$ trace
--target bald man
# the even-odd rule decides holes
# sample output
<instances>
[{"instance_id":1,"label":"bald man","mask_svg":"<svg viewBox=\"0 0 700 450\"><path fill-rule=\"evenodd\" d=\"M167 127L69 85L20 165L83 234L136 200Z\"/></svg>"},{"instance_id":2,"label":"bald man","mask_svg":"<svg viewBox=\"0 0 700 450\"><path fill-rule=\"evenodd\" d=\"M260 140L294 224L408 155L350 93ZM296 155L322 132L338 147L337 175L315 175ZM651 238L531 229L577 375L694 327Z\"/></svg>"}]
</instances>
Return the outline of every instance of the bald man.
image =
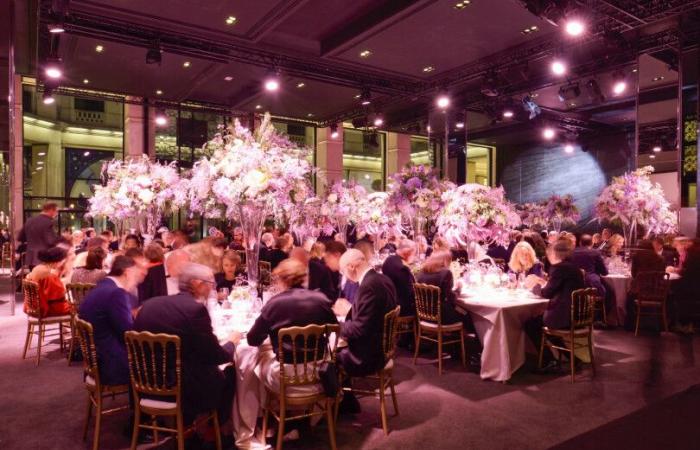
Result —
<instances>
[{"instance_id":1,"label":"bald man","mask_svg":"<svg viewBox=\"0 0 700 450\"><path fill-rule=\"evenodd\" d=\"M178 250L174 250L166 254L165 261L166 279L167 291L168 295L174 295L180 292L179 285L179 276L184 265L190 261L189 255L185 250L179 249Z\"/></svg>"}]
</instances>

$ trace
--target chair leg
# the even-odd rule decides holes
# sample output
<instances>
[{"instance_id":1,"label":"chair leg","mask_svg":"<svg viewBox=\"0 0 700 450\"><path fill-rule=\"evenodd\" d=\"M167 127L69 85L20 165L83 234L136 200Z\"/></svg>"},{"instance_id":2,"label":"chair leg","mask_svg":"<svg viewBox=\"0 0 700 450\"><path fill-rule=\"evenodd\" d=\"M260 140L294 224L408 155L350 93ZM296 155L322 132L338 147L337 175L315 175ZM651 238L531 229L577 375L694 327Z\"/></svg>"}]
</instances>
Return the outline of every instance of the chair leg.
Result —
<instances>
[{"instance_id":1,"label":"chair leg","mask_svg":"<svg viewBox=\"0 0 700 450\"><path fill-rule=\"evenodd\" d=\"M76 333L75 334L75 329L72 322L71 321L70 334L70 340L67 359L68 359L68 366L70 366L72 362L72 358L74 346L75 337Z\"/></svg>"},{"instance_id":2,"label":"chair leg","mask_svg":"<svg viewBox=\"0 0 700 450\"><path fill-rule=\"evenodd\" d=\"M330 445L332 450L336 450L336 436L335 421L333 416L333 412L334 408L331 399L326 399L326 414Z\"/></svg>"},{"instance_id":3,"label":"chair leg","mask_svg":"<svg viewBox=\"0 0 700 450\"><path fill-rule=\"evenodd\" d=\"M384 375L383 372L380 372L379 377L379 386L380 408L380 413L382 425L383 430L385 435L388 435L388 427L386 410L385 395Z\"/></svg>"},{"instance_id":4,"label":"chair leg","mask_svg":"<svg viewBox=\"0 0 700 450\"><path fill-rule=\"evenodd\" d=\"M417 350L419 344L418 331L419 327L418 326L417 319L414 318L414 320L412 323L413 330L414 344L414 345Z\"/></svg>"},{"instance_id":5,"label":"chair leg","mask_svg":"<svg viewBox=\"0 0 700 450\"><path fill-rule=\"evenodd\" d=\"M265 440L267 435L268 424L269 416L269 410L267 409L267 405L263 405L262 416L262 439Z\"/></svg>"},{"instance_id":6,"label":"chair leg","mask_svg":"<svg viewBox=\"0 0 700 450\"><path fill-rule=\"evenodd\" d=\"M414 352L413 363L415 366L419 350L420 341L421 335L421 331L420 326L418 326L418 330L415 339L415 347Z\"/></svg>"},{"instance_id":7,"label":"chair leg","mask_svg":"<svg viewBox=\"0 0 700 450\"><path fill-rule=\"evenodd\" d=\"M61 322L59 322L59 348L62 353L64 350L64 336L63 323Z\"/></svg>"},{"instance_id":8,"label":"chair leg","mask_svg":"<svg viewBox=\"0 0 700 450\"><path fill-rule=\"evenodd\" d=\"M574 346L575 344L572 337L571 342L570 357L570 361L571 381L573 384L575 381L575 359Z\"/></svg>"},{"instance_id":9,"label":"chair leg","mask_svg":"<svg viewBox=\"0 0 700 450\"><path fill-rule=\"evenodd\" d=\"M134 401L135 405L134 414L134 421L132 435L130 450L136 450L137 446L139 430L140 426L140 416L141 416L138 397L135 396Z\"/></svg>"},{"instance_id":10,"label":"chair leg","mask_svg":"<svg viewBox=\"0 0 700 450\"><path fill-rule=\"evenodd\" d=\"M182 412L178 411L176 418L177 426L177 446L178 450L185 450L184 427ZM156 421L154 416L154 422Z\"/></svg>"},{"instance_id":11,"label":"chair leg","mask_svg":"<svg viewBox=\"0 0 700 450\"><path fill-rule=\"evenodd\" d=\"M285 412L286 407L283 403L283 401L280 401L279 421L278 426L277 439L276 446L276 450L281 450L283 445L283 441L285 426L286 410Z\"/></svg>"},{"instance_id":12,"label":"chair leg","mask_svg":"<svg viewBox=\"0 0 700 450\"><path fill-rule=\"evenodd\" d=\"M399 414L398 403L395 391L395 386L393 380L393 374L389 374L389 386L393 404L395 415L396 416L400 415Z\"/></svg>"},{"instance_id":13,"label":"chair leg","mask_svg":"<svg viewBox=\"0 0 700 450\"><path fill-rule=\"evenodd\" d=\"M464 331L463 327L460 331L460 335L461 339L460 338L461 353L462 363L463 367L466 367L466 360L465 339Z\"/></svg>"},{"instance_id":14,"label":"chair leg","mask_svg":"<svg viewBox=\"0 0 700 450\"><path fill-rule=\"evenodd\" d=\"M87 433L92 413L92 398L90 393L88 393L87 410L83 433L83 441L85 441L87 436Z\"/></svg>"},{"instance_id":15,"label":"chair leg","mask_svg":"<svg viewBox=\"0 0 700 450\"><path fill-rule=\"evenodd\" d=\"M544 333L541 337L539 353L538 360L538 369L542 369L543 358L543 354L545 346L545 337Z\"/></svg>"},{"instance_id":16,"label":"chair leg","mask_svg":"<svg viewBox=\"0 0 700 450\"><path fill-rule=\"evenodd\" d=\"M218 450L222 450L222 443L220 425L218 416L218 412L214 409L213 416L214 429L215 435L216 449Z\"/></svg>"},{"instance_id":17,"label":"chair leg","mask_svg":"<svg viewBox=\"0 0 700 450\"><path fill-rule=\"evenodd\" d=\"M592 332L590 332L588 336L588 347L590 358L590 362L593 376L597 375L596 374L596 371L594 359L593 345L592 342Z\"/></svg>"},{"instance_id":18,"label":"chair leg","mask_svg":"<svg viewBox=\"0 0 700 450\"><path fill-rule=\"evenodd\" d=\"M95 425L93 441L93 450L99 450L99 440L101 423L102 415L102 397L101 392L96 392L96 400L95 421Z\"/></svg>"},{"instance_id":19,"label":"chair leg","mask_svg":"<svg viewBox=\"0 0 700 450\"><path fill-rule=\"evenodd\" d=\"M27 328L27 333L23 354L23 359L26 359L26 354L30 346L34 331L34 326L30 323L28 321Z\"/></svg>"},{"instance_id":20,"label":"chair leg","mask_svg":"<svg viewBox=\"0 0 700 450\"><path fill-rule=\"evenodd\" d=\"M638 336L639 327L640 323L641 311L641 306L638 304L637 303L636 310L636 315L637 315L636 319L635 332L635 336Z\"/></svg>"},{"instance_id":21,"label":"chair leg","mask_svg":"<svg viewBox=\"0 0 700 450\"><path fill-rule=\"evenodd\" d=\"M40 323L39 326L38 344L37 347L37 361L36 365L38 366L40 363L41 353L41 349L44 337L45 329L45 325L42 323Z\"/></svg>"},{"instance_id":22,"label":"chair leg","mask_svg":"<svg viewBox=\"0 0 700 450\"><path fill-rule=\"evenodd\" d=\"M442 355L442 333L438 331L438 363L439 375L443 374L442 373L442 362L443 364Z\"/></svg>"}]
</instances>

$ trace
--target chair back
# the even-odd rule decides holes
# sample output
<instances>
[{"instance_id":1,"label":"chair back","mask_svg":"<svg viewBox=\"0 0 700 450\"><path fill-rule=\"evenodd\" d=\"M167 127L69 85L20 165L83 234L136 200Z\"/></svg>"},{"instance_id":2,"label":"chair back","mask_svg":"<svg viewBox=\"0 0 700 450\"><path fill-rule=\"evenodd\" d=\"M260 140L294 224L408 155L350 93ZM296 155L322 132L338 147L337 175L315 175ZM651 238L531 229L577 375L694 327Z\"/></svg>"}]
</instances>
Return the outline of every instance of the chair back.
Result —
<instances>
[{"instance_id":1,"label":"chair back","mask_svg":"<svg viewBox=\"0 0 700 450\"><path fill-rule=\"evenodd\" d=\"M665 302L667 298L670 287L669 274L658 271L645 271L638 273L633 282L635 291L637 294L637 300L651 302Z\"/></svg>"},{"instance_id":2,"label":"chair back","mask_svg":"<svg viewBox=\"0 0 700 450\"><path fill-rule=\"evenodd\" d=\"M95 284L87 283L69 283L65 286L68 294L67 297L73 311L76 315L80 305L84 299L88 291L94 287L95 287Z\"/></svg>"},{"instance_id":3,"label":"chair back","mask_svg":"<svg viewBox=\"0 0 700 450\"><path fill-rule=\"evenodd\" d=\"M259 274L258 272L259 283L264 286L269 286L271 283L271 278L272 270L271 263L267 261L259 261L258 266Z\"/></svg>"},{"instance_id":4,"label":"chair back","mask_svg":"<svg viewBox=\"0 0 700 450\"><path fill-rule=\"evenodd\" d=\"M131 383L135 394L153 396L175 396L179 407L181 388L181 342L178 336L166 334L155 334L148 332L127 331L125 334Z\"/></svg>"},{"instance_id":5,"label":"chair back","mask_svg":"<svg viewBox=\"0 0 700 450\"><path fill-rule=\"evenodd\" d=\"M400 312L400 306L397 306L396 308L384 315L384 324L382 341L382 345L385 361L386 362L391 360L394 358L396 349L396 336L398 324L398 319Z\"/></svg>"},{"instance_id":6,"label":"chair back","mask_svg":"<svg viewBox=\"0 0 700 450\"><path fill-rule=\"evenodd\" d=\"M311 385L320 383L319 368L324 361L334 361L337 338L330 344L330 335L335 332L336 336L340 329L339 325L320 325L313 324L302 327L291 327L280 329L278 333L278 358L280 366L280 394L284 395L285 387ZM292 363L285 362L291 359Z\"/></svg>"},{"instance_id":7,"label":"chair back","mask_svg":"<svg viewBox=\"0 0 700 450\"><path fill-rule=\"evenodd\" d=\"M597 292L594 288L588 288L584 289L579 289L572 292L571 313L571 329L577 329L592 327L594 321L595 307Z\"/></svg>"},{"instance_id":8,"label":"chair back","mask_svg":"<svg viewBox=\"0 0 700 450\"><path fill-rule=\"evenodd\" d=\"M94 342L93 325L83 319L75 318L75 330L83 358L83 362L84 372L86 376L90 376L95 382L96 386L100 386L98 362L95 343Z\"/></svg>"},{"instance_id":9,"label":"chair back","mask_svg":"<svg viewBox=\"0 0 700 450\"><path fill-rule=\"evenodd\" d=\"M39 284L35 281L25 279L22 280L22 289L24 301L24 309L27 315L38 318L41 317L39 290Z\"/></svg>"},{"instance_id":10,"label":"chair back","mask_svg":"<svg viewBox=\"0 0 700 450\"><path fill-rule=\"evenodd\" d=\"M441 290L439 287L420 283L414 283L416 306L416 312L419 320L441 324Z\"/></svg>"}]
</instances>

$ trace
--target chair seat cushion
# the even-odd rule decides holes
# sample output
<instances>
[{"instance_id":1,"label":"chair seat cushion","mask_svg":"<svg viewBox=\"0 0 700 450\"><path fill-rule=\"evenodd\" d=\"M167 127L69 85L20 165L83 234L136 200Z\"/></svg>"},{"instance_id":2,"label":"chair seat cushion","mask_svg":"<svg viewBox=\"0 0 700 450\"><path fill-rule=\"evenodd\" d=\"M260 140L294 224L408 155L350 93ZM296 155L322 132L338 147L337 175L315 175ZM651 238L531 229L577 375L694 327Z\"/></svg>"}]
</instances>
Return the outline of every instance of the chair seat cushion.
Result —
<instances>
[{"instance_id":1,"label":"chair seat cushion","mask_svg":"<svg viewBox=\"0 0 700 450\"><path fill-rule=\"evenodd\" d=\"M165 410L176 409L177 405L176 402L163 401L154 399L142 398L139 403L141 407L151 408Z\"/></svg>"},{"instance_id":2,"label":"chair seat cushion","mask_svg":"<svg viewBox=\"0 0 700 450\"><path fill-rule=\"evenodd\" d=\"M442 330L450 332L453 331L459 331L463 328L463 324L460 322L456 323L450 324L442 324ZM438 324L436 323L424 321L420 321L419 323L421 327L437 331L438 329Z\"/></svg>"},{"instance_id":3,"label":"chair seat cushion","mask_svg":"<svg viewBox=\"0 0 700 450\"><path fill-rule=\"evenodd\" d=\"M73 316L70 315L63 315L59 316L55 316L47 317L41 319L43 323L47 324L49 323L70 322ZM32 316L28 316L28 321L31 323L39 323L39 318Z\"/></svg>"},{"instance_id":4,"label":"chair seat cushion","mask_svg":"<svg viewBox=\"0 0 700 450\"><path fill-rule=\"evenodd\" d=\"M546 334L558 336L569 336L570 332L570 329L551 329L547 327L543 327L543 330ZM585 335L589 334L589 328L580 328L574 330L574 336L578 336Z\"/></svg>"},{"instance_id":5,"label":"chair seat cushion","mask_svg":"<svg viewBox=\"0 0 700 450\"><path fill-rule=\"evenodd\" d=\"M84 381L88 386L94 387L95 385L95 380L92 376L88 375L87 375Z\"/></svg>"}]
</instances>

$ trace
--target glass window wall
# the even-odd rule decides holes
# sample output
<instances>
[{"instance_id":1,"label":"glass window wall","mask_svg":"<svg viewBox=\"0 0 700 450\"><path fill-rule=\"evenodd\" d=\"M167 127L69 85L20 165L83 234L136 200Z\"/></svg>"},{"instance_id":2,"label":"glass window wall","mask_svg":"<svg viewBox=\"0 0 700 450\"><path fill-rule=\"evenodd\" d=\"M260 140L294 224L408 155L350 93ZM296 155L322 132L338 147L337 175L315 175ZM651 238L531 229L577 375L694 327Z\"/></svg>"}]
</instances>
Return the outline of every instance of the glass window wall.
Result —
<instances>
[{"instance_id":1,"label":"glass window wall","mask_svg":"<svg viewBox=\"0 0 700 450\"><path fill-rule=\"evenodd\" d=\"M343 161L344 179L354 181L366 188L368 192L384 191L385 187L385 169L386 137L385 133L368 131L351 128L344 128L343 137Z\"/></svg>"}]
</instances>

